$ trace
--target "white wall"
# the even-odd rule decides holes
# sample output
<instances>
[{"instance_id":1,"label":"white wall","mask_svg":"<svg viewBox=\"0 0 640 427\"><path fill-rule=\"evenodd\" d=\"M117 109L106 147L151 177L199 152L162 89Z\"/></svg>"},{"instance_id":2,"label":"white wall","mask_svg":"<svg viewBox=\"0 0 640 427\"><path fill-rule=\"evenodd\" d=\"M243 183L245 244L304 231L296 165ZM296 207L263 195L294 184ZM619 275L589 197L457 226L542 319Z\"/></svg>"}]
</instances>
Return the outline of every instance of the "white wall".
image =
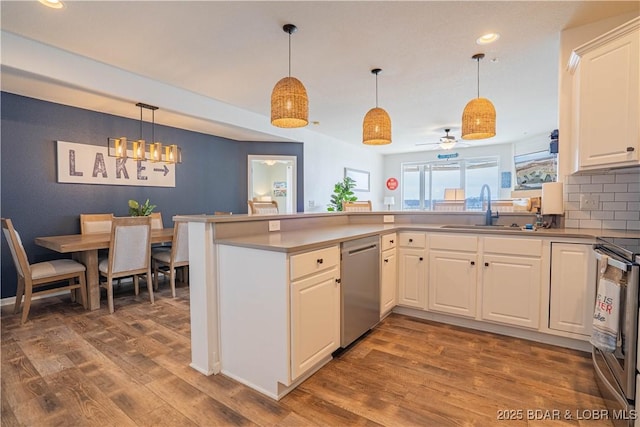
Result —
<instances>
[{"instance_id":1,"label":"white wall","mask_svg":"<svg viewBox=\"0 0 640 427\"><path fill-rule=\"evenodd\" d=\"M372 200L373 210L384 210L383 199L386 178L383 172L383 156L375 151L375 147L368 147L347 143L318 134L314 132L309 132L304 142L304 182L305 212L326 212L335 183L342 180L344 176L344 168L347 167L370 172L370 192L356 192L358 200Z\"/></svg>"}]
</instances>

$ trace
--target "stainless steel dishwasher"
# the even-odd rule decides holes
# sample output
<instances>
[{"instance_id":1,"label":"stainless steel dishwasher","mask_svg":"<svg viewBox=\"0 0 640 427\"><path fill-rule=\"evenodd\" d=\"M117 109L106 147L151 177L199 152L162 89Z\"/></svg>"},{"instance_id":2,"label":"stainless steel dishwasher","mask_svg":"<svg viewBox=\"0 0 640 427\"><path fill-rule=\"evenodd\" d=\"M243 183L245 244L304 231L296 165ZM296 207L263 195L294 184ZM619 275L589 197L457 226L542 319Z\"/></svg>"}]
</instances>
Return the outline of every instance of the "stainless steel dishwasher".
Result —
<instances>
[{"instance_id":1,"label":"stainless steel dishwasher","mask_svg":"<svg viewBox=\"0 0 640 427\"><path fill-rule=\"evenodd\" d=\"M378 236L353 240L342 243L341 260L341 348L346 347L377 324L380 319L380 302L379 263L380 257Z\"/></svg>"}]
</instances>

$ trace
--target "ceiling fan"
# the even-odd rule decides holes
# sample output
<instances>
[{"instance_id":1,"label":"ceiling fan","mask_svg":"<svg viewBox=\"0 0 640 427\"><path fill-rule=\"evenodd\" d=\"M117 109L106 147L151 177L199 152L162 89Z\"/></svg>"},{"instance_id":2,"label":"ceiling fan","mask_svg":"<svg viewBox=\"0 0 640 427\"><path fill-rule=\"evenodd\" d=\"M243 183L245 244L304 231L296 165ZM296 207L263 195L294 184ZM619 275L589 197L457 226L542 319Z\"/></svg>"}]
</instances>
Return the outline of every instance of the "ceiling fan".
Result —
<instances>
[{"instance_id":1,"label":"ceiling fan","mask_svg":"<svg viewBox=\"0 0 640 427\"><path fill-rule=\"evenodd\" d=\"M445 129L445 136L440 137L439 142L427 143L417 143L414 145L418 146L425 145L429 145L434 146L430 149L436 150L434 149L449 150L455 147L453 146L462 147L466 147L469 145L459 141L452 135L448 135L451 130L450 128Z\"/></svg>"}]
</instances>

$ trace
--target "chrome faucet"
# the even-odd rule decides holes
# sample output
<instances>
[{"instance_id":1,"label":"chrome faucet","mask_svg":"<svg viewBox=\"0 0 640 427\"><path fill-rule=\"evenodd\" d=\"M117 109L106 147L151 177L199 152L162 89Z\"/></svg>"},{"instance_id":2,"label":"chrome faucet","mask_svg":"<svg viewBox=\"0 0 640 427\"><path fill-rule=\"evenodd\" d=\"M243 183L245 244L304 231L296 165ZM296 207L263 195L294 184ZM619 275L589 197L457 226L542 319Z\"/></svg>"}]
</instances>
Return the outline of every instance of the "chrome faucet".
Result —
<instances>
[{"instance_id":1,"label":"chrome faucet","mask_svg":"<svg viewBox=\"0 0 640 427\"><path fill-rule=\"evenodd\" d=\"M484 184L481 189L480 198L480 202L482 205L484 198L485 188L487 192L487 210L485 216L485 225L489 226L493 225L493 218L499 218L499 214L497 211L495 216L492 215L491 206L491 196L490 187L486 184Z\"/></svg>"}]
</instances>

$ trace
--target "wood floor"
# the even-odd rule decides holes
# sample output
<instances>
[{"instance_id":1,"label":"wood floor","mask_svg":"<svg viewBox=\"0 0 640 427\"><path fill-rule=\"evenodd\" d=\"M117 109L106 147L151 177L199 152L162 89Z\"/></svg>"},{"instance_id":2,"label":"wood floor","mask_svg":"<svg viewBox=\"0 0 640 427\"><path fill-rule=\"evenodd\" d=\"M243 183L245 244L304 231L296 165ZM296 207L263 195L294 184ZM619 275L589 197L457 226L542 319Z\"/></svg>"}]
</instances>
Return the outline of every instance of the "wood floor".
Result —
<instances>
[{"instance_id":1,"label":"wood floor","mask_svg":"<svg viewBox=\"0 0 640 427\"><path fill-rule=\"evenodd\" d=\"M494 426L610 426L610 421L585 421L583 415L603 408L588 354L541 344L414 319L393 314L356 345L339 356L278 403L222 375L206 377L190 368L190 340L188 287L178 286L178 297L172 300L167 282L156 295L156 304L151 306L144 291L137 299L129 289L115 297L116 313L109 315L104 301L100 310L88 313L65 297L34 301L28 323L22 326L10 307L2 307L1 426L230 426L240 425L287 426ZM540 420L546 411L559 410L560 420ZM500 420L500 415L514 416L520 420ZM568 410L574 419L565 419Z\"/></svg>"}]
</instances>

